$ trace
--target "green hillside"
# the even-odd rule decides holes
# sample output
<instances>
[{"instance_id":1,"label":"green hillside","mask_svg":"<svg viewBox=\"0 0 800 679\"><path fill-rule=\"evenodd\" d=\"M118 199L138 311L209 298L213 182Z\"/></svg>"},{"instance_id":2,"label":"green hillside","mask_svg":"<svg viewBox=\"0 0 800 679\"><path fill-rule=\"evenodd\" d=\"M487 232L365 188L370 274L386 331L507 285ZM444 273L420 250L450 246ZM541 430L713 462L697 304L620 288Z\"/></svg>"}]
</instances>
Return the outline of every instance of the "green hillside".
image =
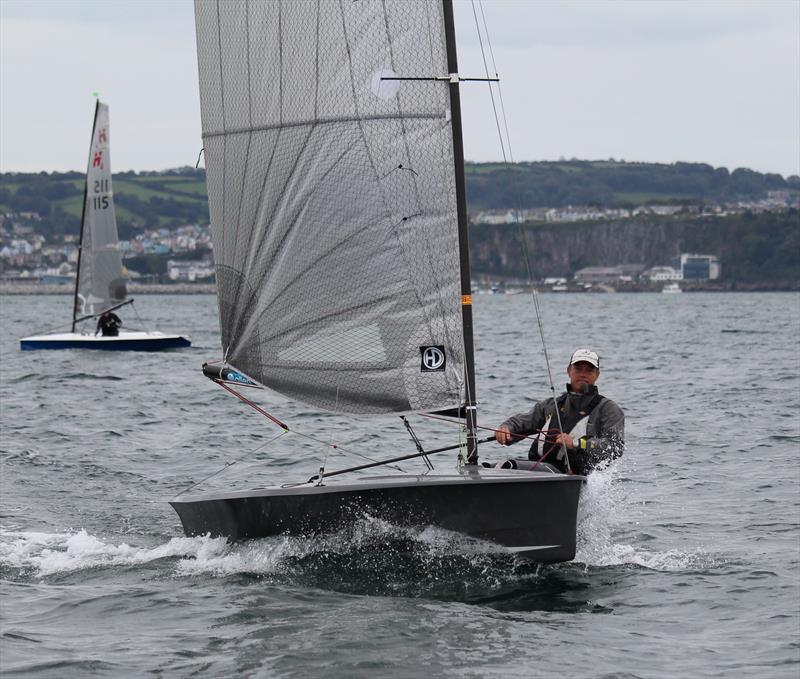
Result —
<instances>
[{"instance_id":1,"label":"green hillside","mask_svg":"<svg viewBox=\"0 0 800 679\"><path fill-rule=\"evenodd\" d=\"M481 210L592 205L626 207L657 203L710 204L739 200L763 199L770 190L800 192L800 178L760 173L745 169L714 168L709 165L686 163L664 164L574 160L559 162L518 163L510 166L494 163L466 164L468 208L473 213ZM188 223L208 223L208 211L204 169L182 168L165 172L119 173L113 179L115 202L121 238L128 238L144 227L168 227ZM80 172L27 174L13 173L0 174L0 212L37 212L42 218L36 229L47 236L78 232L84 177Z\"/></svg>"},{"instance_id":2,"label":"green hillside","mask_svg":"<svg viewBox=\"0 0 800 679\"><path fill-rule=\"evenodd\" d=\"M167 227L190 223L208 223L208 209L204 171L188 168L162 173L141 173L127 172L113 175L114 199L119 230L121 238L130 238L140 229L146 227ZM78 232L83 200L84 178L80 173L27 174L8 173L0 175L0 212L37 212L43 219L36 229L47 237Z\"/></svg>"},{"instance_id":3,"label":"green hillside","mask_svg":"<svg viewBox=\"0 0 800 679\"><path fill-rule=\"evenodd\" d=\"M784 178L777 174L764 174L741 168L730 172L725 168L714 168L708 164L682 163L666 164L574 160L570 161L505 164L468 164L466 171L467 193L470 210L549 207L563 207L569 205L598 205L608 207L633 207L647 203L712 203L763 198L769 190L785 190L800 191L800 177Z\"/></svg>"}]
</instances>

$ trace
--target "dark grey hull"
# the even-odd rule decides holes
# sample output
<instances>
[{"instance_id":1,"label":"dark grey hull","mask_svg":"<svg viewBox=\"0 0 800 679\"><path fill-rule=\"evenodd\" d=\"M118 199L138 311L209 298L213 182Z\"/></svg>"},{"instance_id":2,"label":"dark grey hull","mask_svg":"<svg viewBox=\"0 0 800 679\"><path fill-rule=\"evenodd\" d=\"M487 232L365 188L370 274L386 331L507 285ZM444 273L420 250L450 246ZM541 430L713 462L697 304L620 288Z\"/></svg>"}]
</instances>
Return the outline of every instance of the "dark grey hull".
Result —
<instances>
[{"instance_id":1,"label":"dark grey hull","mask_svg":"<svg viewBox=\"0 0 800 679\"><path fill-rule=\"evenodd\" d=\"M186 536L209 535L236 541L281 534L310 535L333 532L366 516L384 520L394 525L409 527L435 526L497 544L501 549L531 561L544 562L569 561L575 557L577 512L580 493L585 477L541 472L472 468L469 472L437 475L366 477L346 483L328 482L323 487L307 484L201 496L179 497L170 503L180 516Z\"/></svg>"}]
</instances>

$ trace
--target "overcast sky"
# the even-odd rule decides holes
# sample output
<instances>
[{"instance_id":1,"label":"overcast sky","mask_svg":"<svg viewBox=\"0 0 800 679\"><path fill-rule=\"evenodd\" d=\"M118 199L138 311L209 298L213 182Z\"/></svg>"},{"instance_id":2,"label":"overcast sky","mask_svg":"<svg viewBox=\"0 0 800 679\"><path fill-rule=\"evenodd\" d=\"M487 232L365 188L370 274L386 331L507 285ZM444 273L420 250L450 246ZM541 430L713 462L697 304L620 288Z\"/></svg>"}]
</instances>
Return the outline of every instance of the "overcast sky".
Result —
<instances>
[{"instance_id":1,"label":"overcast sky","mask_svg":"<svg viewBox=\"0 0 800 679\"><path fill-rule=\"evenodd\" d=\"M506 109L514 159L532 161L568 158L663 162L687 161L789 175L800 174L800 0L712 1L601 0L573 1L482 0ZM114 170L157 170L195 164L201 146L193 6L188 0L55 0L0 0L0 171L85 170L96 90L111 107ZM476 161L503 159L486 84L468 83L461 86L466 159ZM483 68L471 2L455 0L461 76L482 76Z\"/></svg>"}]
</instances>

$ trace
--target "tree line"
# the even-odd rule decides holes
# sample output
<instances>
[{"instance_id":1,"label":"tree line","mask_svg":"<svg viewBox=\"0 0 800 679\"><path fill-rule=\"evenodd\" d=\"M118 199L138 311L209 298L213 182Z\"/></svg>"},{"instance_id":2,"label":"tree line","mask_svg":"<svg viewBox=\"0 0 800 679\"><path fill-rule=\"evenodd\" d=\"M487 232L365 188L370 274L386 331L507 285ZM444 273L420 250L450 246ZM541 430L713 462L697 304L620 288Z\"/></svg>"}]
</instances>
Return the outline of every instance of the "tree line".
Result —
<instances>
[{"instance_id":1,"label":"tree line","mask_svg":"<svg viewBox=\"0 0 800 679\"><path fill-rule=\"evenodd\" d=\"M745 168L730 170L699 163L677 163L669 164L571 160L554 162L527 162L512 164L466 163L467 204L470 211L594 205L609 207L632 207L647 203L709 204L764 198L769 190L786 190L800 193L800 177L756 172ZM121 232L129 235L139 228L190 222L203 223L209 221L204 169L180 168L163 172L126 172L115 174L115 180L124 180L115 190L115 203L124 209L118 219ZM36 212L44 219L40 227L45 235L75 232L79 211L74 207L81 202L83 174L76 172L42 174L0 173L0 212ZM64 209L71 203L73 210Z\"/></svg>"},{"instance_id":2,"label":"tree line","mask_svg":"<svg viewBox=\"0 0 800 679\"><path fill-rule=\"evenodd\" d=\"M467 194L470 209L474 210L592 205L608 207L634 207L646 203L714 204L739 200L763 199L770 190L800 191L800 176L785 178L778 174L765 174L742 168L731 171L723 167L715 168L708 164L679 162L668 164L573 160L569 161L505 164L468 164L466 171Z\"/></svg>"},{"instance_id":3,"label":"tree line","mask_svg":"<svg viewBox=\"0 0 800 679\"><path fill-rule=\"evenodd\" d=\"M723 262L723 276L745 281L769 280L778 281L800 281L800 218L795 210L781 213L731 215L725 218L628 220L610 224L550 225L524 226L532 252L538 253L537 275L566 275L583 266L638 262L651 265L668 263L679 252L695 251L718 255ZM760 173L742 168L731 171L697 163L660 164L573 160L557 162L517 163L512 165L467 163L466 175L469 210L474 214L478 210L593 205L612 207L674 202L703 204L764 198L769 190L782 190L800 194L800 177ZM120 238L131 239L141 228L209 222L204 169L182 168L164 172L123 172L113 175ZM84 174L77 172L41 174L0 173L0 212L36 212L41 216L35 230L47 237L79 233ZM500 275L526 275L516 229L475 225L471 228L472 254L477 270ZM640 251L630 251L631 243L641 243Z\"/></svg>"}]
</instances>

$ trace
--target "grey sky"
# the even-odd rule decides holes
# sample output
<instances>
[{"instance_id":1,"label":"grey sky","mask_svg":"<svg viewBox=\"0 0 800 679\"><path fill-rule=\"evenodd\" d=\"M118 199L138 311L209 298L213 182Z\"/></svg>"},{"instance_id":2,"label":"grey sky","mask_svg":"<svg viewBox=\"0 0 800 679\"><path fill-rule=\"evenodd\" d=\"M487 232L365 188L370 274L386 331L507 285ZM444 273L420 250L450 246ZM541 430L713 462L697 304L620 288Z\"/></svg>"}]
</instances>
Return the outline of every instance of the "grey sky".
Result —
<instances>
[{"instance_id":1,"label":"grey sky","mask_svg":"<svg viewBox=\"0 0 800 679\"><path fill-rule=\"evenodd\" d=\"M608 158L655 162L691 161L791 175L800 173L800 0L625 1L597 0L570 1L482 0L502 89L515 160L595 159ZM160 169L195 164L201 143L192 3L187 0L88 1L0 0L0 171L85 170L95 90L110 105L113 140L112 163L115 171ZM486 84L463 84L462 93L466 158L475 161L500 160L502 155ZM455 0L461 75L482 76L483 69L471 2Z\"/></svg>"}]
</instances>

